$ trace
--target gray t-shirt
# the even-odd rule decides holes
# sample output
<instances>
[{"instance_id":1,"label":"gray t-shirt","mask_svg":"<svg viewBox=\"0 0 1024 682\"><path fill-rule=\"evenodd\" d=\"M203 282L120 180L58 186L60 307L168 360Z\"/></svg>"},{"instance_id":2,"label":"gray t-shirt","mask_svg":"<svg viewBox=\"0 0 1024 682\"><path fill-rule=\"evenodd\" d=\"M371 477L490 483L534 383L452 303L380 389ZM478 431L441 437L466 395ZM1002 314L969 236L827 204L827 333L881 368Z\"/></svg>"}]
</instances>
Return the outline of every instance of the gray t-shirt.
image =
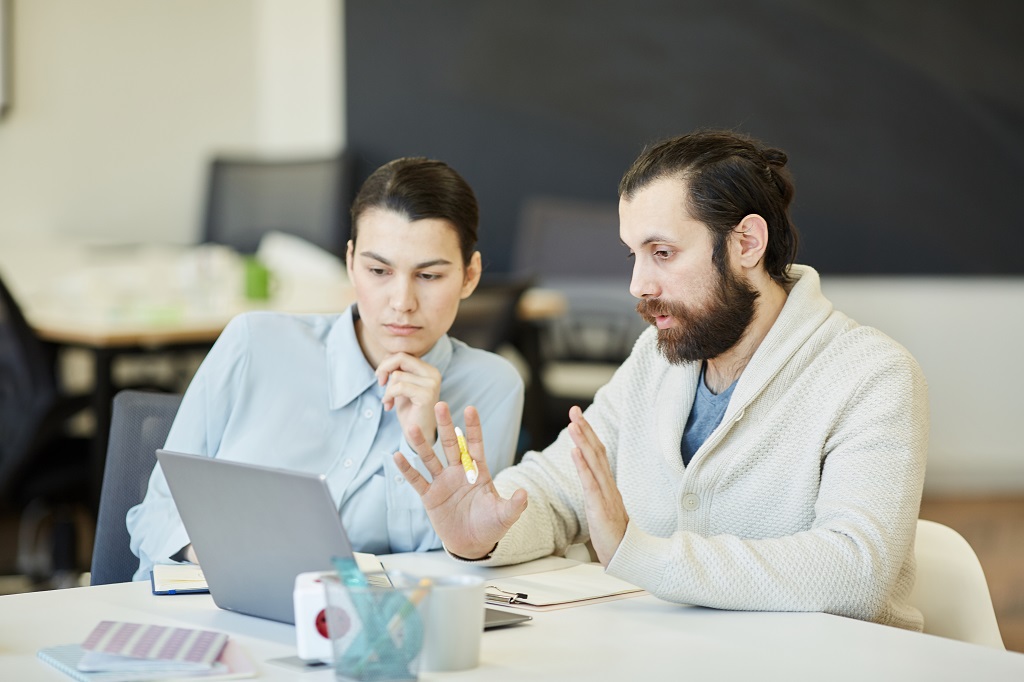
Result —
<instances>
[{"instance_id":1,"label":"gray t-shirt","mask_svg":"<svg viewBox=\"0 0 1024 682\"><path fill-rule=\"evenodd\" d=\"M733 382L727 389L716 395L709 390L705 382L706 363L702 368L692 408L684 430L681 442L681 451L684 465L688 465L696 452L722 420L737 382Z\"/></svg>"}]
</instances>

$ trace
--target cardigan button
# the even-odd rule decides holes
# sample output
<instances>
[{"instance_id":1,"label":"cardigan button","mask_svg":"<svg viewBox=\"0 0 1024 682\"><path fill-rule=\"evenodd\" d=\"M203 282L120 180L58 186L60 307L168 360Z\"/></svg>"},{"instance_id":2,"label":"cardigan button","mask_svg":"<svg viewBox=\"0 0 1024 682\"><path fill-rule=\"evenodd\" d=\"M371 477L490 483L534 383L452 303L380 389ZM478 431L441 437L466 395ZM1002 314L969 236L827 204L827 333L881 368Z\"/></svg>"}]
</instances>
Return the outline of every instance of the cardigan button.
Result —
<instances>
[{"instance_id":1,"label":"cardigan button","mask_svg":"<svg viewBox=\"0 0 1024 682\"><path fill-rule=\"evenodd\" d=\"M688 511L694 511L699 507L700 501L698 495L691 493L687 493L682 499L684 509Z\"/></svg>"}]
</instances>

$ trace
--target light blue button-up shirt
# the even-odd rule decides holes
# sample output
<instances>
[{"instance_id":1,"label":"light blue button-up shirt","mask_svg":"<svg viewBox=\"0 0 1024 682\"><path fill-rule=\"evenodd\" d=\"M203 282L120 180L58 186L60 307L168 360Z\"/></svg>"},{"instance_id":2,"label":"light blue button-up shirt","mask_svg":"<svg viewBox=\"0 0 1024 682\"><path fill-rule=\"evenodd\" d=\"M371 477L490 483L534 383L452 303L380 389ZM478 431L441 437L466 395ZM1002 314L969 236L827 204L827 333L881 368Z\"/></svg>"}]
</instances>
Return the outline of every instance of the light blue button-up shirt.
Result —
<instances>
[{"instance_id":1,"label":"light blue button-up shirt","mask_svg":"<svg viewBox=\"0 0 1024 682\"><path fill-rule=\"evenodd\" d=\"M430 480L428 474L404 437L395 412L382 409L383 390L358 344L351 308L342 314L301 316L262 312L242 314L229 324L210 351L187 390L165 444L165 449L325 475L354 550L376 553L419 551L441 548L417 493L408 485L391 459L397 449ZM444 336L422 358L441 372L440 399L449 403L456 424L461 424L464 407L474 404L480 413L489 468L493 475L513 463L523 407L523 383L515 368L501 357ZM147 579L153 563L171 563L170 557L190 542L158 464L151 477L144 501L127 513L132 551L141 559L135 580ZM443 462L444 458L439 441L435 447Z\"/></svg>"}]
</instances>

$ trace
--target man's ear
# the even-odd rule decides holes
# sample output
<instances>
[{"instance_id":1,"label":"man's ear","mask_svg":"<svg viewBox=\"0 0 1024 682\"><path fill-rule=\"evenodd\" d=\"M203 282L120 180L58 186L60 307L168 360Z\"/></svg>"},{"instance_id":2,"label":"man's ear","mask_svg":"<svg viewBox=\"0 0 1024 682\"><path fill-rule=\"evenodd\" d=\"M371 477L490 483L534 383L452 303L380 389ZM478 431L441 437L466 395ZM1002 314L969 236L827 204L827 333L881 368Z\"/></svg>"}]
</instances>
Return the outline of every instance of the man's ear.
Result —
<instances>
[{"instance_id":1,"label":"man's ear","mask_svg":"<svg viewBox=\"0 0 1024 682\"><path fill-rule=\"evenodd\" d=\"M480 252L476 250L471 257L469 264L466 266L464 280L460 298L465 299L472 294L479 282L482 272L482 264Z\"/></svg>"},{"instance_id":2,"label":"man's ear","mask_svg":"<svg viewBox=\"0 0 1024 682\"><path fill-rule=\"evenodd\" d=\"M354 244L352 240L348 240L347 244L345 262L347 275L350 282L352 281L352 273L354 257Z\"/></svg>"},{"instance_id":3,"label":"man's ear","mask_svg":"<svg viewBox=\"0 0 1024 682\"><path fill-rule=\"evenodd\" d=\"M734 246L733 258L736 263L746 268L751 268L761 262L767 247L768 235L768 226L763 217L757 214L749 214L743 218L733 230Z\"/></svg>"}]
</instances>

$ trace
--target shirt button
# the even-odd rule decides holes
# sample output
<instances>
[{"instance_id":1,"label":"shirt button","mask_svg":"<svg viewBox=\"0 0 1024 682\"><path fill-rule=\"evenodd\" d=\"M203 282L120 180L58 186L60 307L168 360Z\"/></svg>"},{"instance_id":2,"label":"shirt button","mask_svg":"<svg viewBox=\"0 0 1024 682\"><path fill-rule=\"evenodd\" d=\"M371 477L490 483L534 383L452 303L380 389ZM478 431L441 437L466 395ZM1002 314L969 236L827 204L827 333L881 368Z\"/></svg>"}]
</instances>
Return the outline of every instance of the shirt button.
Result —
<instances>
[{"instance_id":1,"label":"shirt button","mask_svg":"<svg viewBox=\"0 0 1024 682\"><path fill-rule=\"evenodd\" d=\"M363 413L363 417L367 419L370 419L373 415L373 410L369 409L365 409Z\"/></svg>"},{"instance_id":2,"label":"shirt button","mask_svg":"<svg viewBox=\"0 0 1024 682\"><path fill-rule=\"evenodd\" d=\"M343 466L346 468L350 468L353 464L353 460L351 459L347 459L343 462Z\"/></svg>"},{"instance_id":3,"label":"shirt button","mask_svg":"<svg viewBox=\"0 0 1024 682\"><path fill-rule=\"evenodd\" d=\"M684 496L682 501L684 509L688 511L692 511L696 510L699 506L699 498L696 494L690 493Z\"/></svg>"},{"instance_id":4,"label":"shirt button","mask_svg":"<svg viewBox=\"0 0 1024 682\"><path fill-rule=\"evenodd\" d=\"M399 484L403 483L405 479L404 478L401 474L397 474L394 478L395 482Z\"/></svg>"}]
</instances>

